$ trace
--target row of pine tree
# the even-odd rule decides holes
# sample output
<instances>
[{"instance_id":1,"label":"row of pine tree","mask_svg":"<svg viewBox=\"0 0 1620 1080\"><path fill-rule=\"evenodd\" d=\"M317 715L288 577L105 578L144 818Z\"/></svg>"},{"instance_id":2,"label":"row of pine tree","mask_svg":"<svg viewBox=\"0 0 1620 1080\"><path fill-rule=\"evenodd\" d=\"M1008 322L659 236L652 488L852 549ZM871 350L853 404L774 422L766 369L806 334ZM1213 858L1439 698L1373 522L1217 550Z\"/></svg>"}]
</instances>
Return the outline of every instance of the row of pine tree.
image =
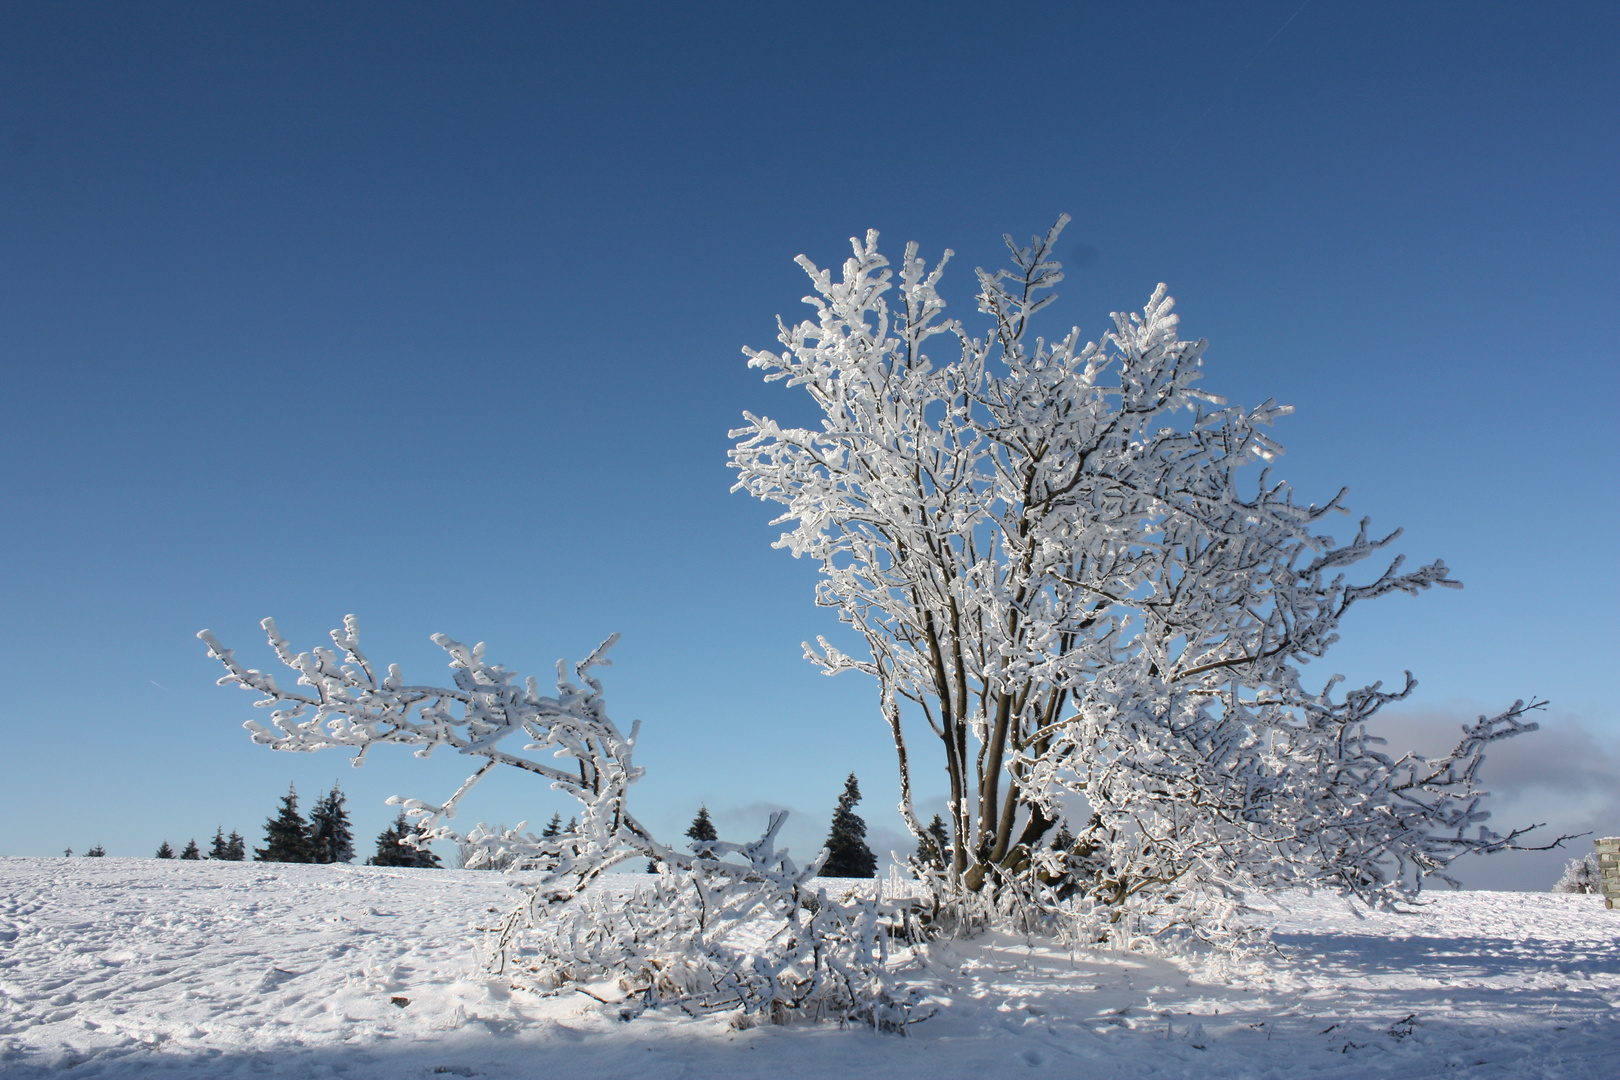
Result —
<instances>
[{"instance_id":1,"label":"row of pine tree","mask_svg":"<svg viewBox=\"0 0 1620 1080\"><path fill-rule=\"evenodd\" d=\"M296 787L290 785L277 814L265 822L265 847L253 849L254 862L310 863L323 864L351 862L355 856L351 824L342 791L337 784L315 804L307 820L299 813ZM416 834L402 810L388 828L377 837L377 853L366 862L370 865L440 868L440 859L429 850L403 846L401 841ZM222 826L218 828L206 856L192 838L178 855L165 839L154 856L161 859L243 861L247 860L246 840L234 829L227 837ZM105 849L99 843L85 852L85 857L104 857ZM63 853L71 858L72 848Z\"/></svg>"},{"instance_id":2,"label":"row of pine tree","mask_svg":"<svg viewBox=\"0 0 1620 1080\"><path fill-rule=\"evenodd\" d=\"M355 856L352 831L343 793L336 785L314 805L307 820L299 812L296 788L290 785L277 814L265 822L265 847L253 849L253 861L326 864L351 862ZM821 876L868 878L876 873L877 859L866 842L866 822L853 811L861 799L857 778L851 772L835 809L826 843L828 854ZM389 827L376 838L377 851L367 865L436 868L442 863L430 850L401 843L416 833L402 810ZM220 826L205 857L193 838L178 855L166 839L158 849L156 858L191 860L246 861L246 842L235 829L227 836ZM942 867L950 845L942 819L936 814L919 849L919 860ZM719 840L706 805L701 807L685 835L696 843ZM555 814L541 834L547 838L576 830L577 822L571 818L565 827ZM91 857L105 856L105 850L98 844L85 853Z\"/></svg>"},{"instance_id":3,"label":"row of pine tree","mask_svg":"<svg viewBox=\"0 0 1620 1080\"><path fill-rule=\"evenodd\" d=\"M866 823L852 808L861 800L856 774L851 773L846 780L845 789L838 801L825 845L828 855L821 871L822 877L870 878L876 873L877 858L866 843ZM685 834L693 843L694 851L702 842L718 840L718 834L706 805L702 805ZM648 863L649 873L656 870L657 862ZM943 830L943 824L936 815L935 820Z\"/></svg>"},{"instance_id":4,"label":"row of pine tree","mask_svg":"<svg viewBox=\"0 0 1620 1080\"><path fill-rule=\"evenodd\" d=\"M266 845L254 851L254 861L267 862L329 864L351 862L355 856L352 831L343 793L335 783L333 788L317 802L306 821L299 812L296 789L291 784L277 815L265 821ZM439 857L425 847L419 849L402 843L417 833L402 811L376 839L376 854L366 861L368 865L381 866L435 868L442 866Z\"/></svg>"}]
</instances>

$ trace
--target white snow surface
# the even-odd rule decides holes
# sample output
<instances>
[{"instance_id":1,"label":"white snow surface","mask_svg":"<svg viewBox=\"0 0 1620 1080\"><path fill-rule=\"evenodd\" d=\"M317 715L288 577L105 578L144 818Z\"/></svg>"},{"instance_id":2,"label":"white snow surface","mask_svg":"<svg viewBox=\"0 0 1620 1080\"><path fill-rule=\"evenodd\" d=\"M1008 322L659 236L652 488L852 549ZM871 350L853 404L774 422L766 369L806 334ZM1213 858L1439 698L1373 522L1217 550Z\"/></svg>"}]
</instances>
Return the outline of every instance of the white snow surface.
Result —
<instances>
[{"instance_id":1,"label":"white snow surface","mask_svg":"<svg viewBox=\"0 0 1620 1080\"><path fill-rule=\"evenodd\" d=\"M826 1023L735 1030L722 1018L648 1013L625 1023L616 1007L575 991L542 998L515 992L479 971L471 951L473 921L505 912L517 897L503 876L490 872L125 859L0 858L0 1077L341 1077L359 1080L441 1076L526 1077L914 1077L932 1080L1028 1076L1143 1077L1620 1077L1620 915L1589 894L1440 893L1419 913L1354 915L1335 897L1294 895L1273 919L1282 955L1229 968L1128 953L1061 950L1002 935L932 949L910 974L929 987L938 1012L900 1037Z\"/></svg>"}]
</instances>

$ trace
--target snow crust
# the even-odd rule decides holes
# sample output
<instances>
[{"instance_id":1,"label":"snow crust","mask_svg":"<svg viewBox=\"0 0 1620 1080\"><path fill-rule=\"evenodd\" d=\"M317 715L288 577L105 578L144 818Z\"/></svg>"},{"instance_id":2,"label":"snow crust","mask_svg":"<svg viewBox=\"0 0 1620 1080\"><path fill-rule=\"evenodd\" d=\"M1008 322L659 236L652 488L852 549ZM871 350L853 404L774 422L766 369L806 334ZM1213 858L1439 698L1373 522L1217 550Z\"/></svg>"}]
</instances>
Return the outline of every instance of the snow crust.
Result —
<instances>
[{"instance_id":1,"label":"snow crust","mask_svg":"<svg viewBox=\"0 0 1620 1080\"><path fill-rule=\"evenodd\" d=\"M938 1013L901 1037L827 1024L734 1030L722 1020L652 1012L622 1023L609 986L541 999L484 976L470 950L470 923L508 910L514 895L503 876L491 872L123 859L0 858L0 1077L247 1077L618 1076L975 1078L1050 1075L1125 1077L1612 1077L1620 1073L1620 914L1581 894L1448 893L1415 914L1353 913L1334 897L1295 895L1271 919L1282 954L1240 968L1102 951L1069 953L1003 935L933 948L906 975L927 985ZM623 891L648 879L624 874L603 887Z\"/></svg>"}]
</instances>

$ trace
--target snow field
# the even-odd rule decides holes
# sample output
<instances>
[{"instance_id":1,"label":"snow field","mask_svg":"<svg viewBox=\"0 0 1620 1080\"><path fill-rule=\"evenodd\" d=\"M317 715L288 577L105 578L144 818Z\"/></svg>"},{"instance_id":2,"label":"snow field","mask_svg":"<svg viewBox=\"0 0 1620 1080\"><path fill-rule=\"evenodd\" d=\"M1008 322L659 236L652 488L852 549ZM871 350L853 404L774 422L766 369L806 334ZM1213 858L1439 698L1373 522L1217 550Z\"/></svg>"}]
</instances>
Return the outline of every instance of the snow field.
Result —
<instances>
[{"instance_id":1,"label":"snow field","mask_svg":"<svg viewBox=\"0 0 1620 1080\"><path fill-rule=\"evenodd\" d=\"M360 1080L442 1076L531 1077L915 1077L930 1080L1030 1076L1141 1077L1612 1077L1620 1075L1620 915L1591 895L1442 893L1421 913L1354 915L1336 898L1294 895L1273 918L1282 955L1224 970L1136 954L1060 950L1005 936L930 948L926 956L902 958L939 1010L903 1038L823 1024L735 1031L722 1019L653 1013L622 1023L615 1007L578 992L543 998L514 992L478 971L468 926L505 912L516 897L502 876L490 872L116 859L0 858L0 1077L342 1077Z\"/></svg>"}]
</instances>

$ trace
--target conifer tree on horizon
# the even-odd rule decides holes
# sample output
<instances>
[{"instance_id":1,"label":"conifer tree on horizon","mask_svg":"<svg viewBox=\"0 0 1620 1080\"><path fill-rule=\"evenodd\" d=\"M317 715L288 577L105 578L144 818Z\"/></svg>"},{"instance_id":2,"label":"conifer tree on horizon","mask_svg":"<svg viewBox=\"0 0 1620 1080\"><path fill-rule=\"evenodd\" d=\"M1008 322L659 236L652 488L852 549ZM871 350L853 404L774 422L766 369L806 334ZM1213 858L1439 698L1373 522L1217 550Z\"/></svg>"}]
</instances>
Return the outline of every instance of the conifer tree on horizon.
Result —
<instances>
[{"instance_id":1,"label":"conifer tree on horizon","mask_svg":"<svg viewBox=\"0 0 1620 1080\"><path fill-rule=\"evenodd\" d=\"M234 828L227 841L227 852L225 859L229 861L246 861L246 851L245 840Z\"/></svg>"},{"instance_id":2,"label":"conifer tree on horizon","mask_svg":"<svg viewBox=\"0 0 1620 1080\"><path fill-rule=\"evenodd\" d=\"M309 824L309 838L314 862L323 864L351 862L355 856L351 824L345 806L345 798L335 781L333 787L312 809Z\"/></svg>"},{"instance_id":3,"label":"conifer tree on horizon","mask_svg":"<svg viewBox=\"0 0 1620 1080\"><path fill-rule=\"evenodd\" d=\"M718 840L718 834L706 806L700 803L700 809L685 834L689 838L694 842L694 850L696 850L696 844L701 842Z\"/></svg>"},{"instance_id":4,"label":"conifer tree on horizon","mask_svg":"<svg viewBox=\"0 0 1620 1080\"><path fill-rule=\"evenodd\" d=\"M562 825L560 813L554 813L551 819L541 833L542 838L552 838L561 834L562 830Z\"/></svg>"},{"instance_id":5,"label":"conifer tree on horizon","mask_svg":"<svg viewBox=\"0 0 1620 1080\"><path fill-rule=\"evenodd\" d=\"M918 862L942 872L946 870L947 854L951 852L951 844L946 824L937 812L924 831L924 836L919 841L915 857Z\"/></svg>"},{"instance_id":6,"label":"conifer tree on horizon","mask_svg":"<svg viewBox=\"0 0 1620 1080\"><path fill-rule=\"evenodd\" d=\"M295 786L290 784L288 794L283 797L281 809L276 816L266 820L266 847L254 849L254 862L307 863L314 861L314 853L310 842L308 822L297 812L298 801Z\"/></svg>"},{"instance_id":7,"label":"conifer tree on horizon","mask_svg":"<svg viewBox=\"0 0 1620 1080\"><path fill-rule=\"evenodd\" d=\"M875 875L877 863L875 856L865 842L866 826L864 820L852 811L861 798L856 775L852 772L847 778L843 794L839 798L826 844L828 857L821 871L823 877L869 878Z\"/></svg>"},{"instance_id":8,"label":"conifer tree on horizon","mask_svg":"<svg viewBox=\"0 0 1620 1080\"><path fill-rule=\"evenodd\" d=\"M169 842L165 839L161 844L156 853L155 857L159 859L175 859L175 853Z\"/></svg>"},{"instance_id":9,"label":"conifer tree on horizon","mask_svg":"<svg viewBox=\"0 0 1620 1080\"><path fill-rule=\"evenodd\" d=\"M389 827L377 837L377 853L367 861L368 865L393 867L440 868L442 864L438 856L426 848L419 849L400 844L401 840L416 833L416 827L409 823L402 809Z\"/></svg>"},{"instance_id":10,"label":"conifer tree on horizon","mask_svg":"<svg viewBox=\"0 0 1620 1080\"><path fill-rule=\"evenodd\" d=\"M191 838L186 846L182 851L179 858L183 860L194 861L198 861L203 858L194 838Z\"/></svg>"},{"instance_id":11,"label":"conifer tree on horizon","mask_svg":"<svg viewBox=\"0 0 1620 1080\"><path fill-rule=\"evenodd\" d=\"M98 843L86 851L84 857L105 857L106 853L103 846Z\"/></svg>"},{"instance_id":12,"label":"conifer tree on horizon","mask_svg":"<svg viewBox=\"0 0 1620 1080\"><path fill-rule=\"evenodd\" d=\"M212 841L207 858L224 861L229 859L227 841L221 824L216 829L216 834Z\"/></svg>"}]
</instances>

